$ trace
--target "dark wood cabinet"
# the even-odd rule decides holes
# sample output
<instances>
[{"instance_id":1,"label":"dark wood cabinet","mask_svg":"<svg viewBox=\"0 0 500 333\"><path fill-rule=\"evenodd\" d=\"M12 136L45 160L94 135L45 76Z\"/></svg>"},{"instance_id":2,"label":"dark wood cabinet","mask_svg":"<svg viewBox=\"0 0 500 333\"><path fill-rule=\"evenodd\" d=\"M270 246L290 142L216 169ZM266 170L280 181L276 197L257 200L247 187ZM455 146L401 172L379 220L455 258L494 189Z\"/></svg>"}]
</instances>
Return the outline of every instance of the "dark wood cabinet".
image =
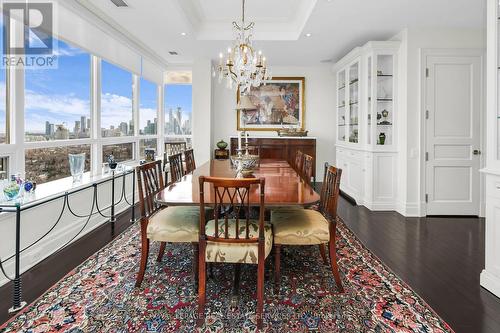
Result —
<instances>
[{"instance_id":1,"label":"dark wood cabinet","mask_svg":"<svg viewBox=\"0 0 500 333\"><path fill-rule=\"evenodd\" d=\"M316 177L316 138L277 138L263 138L253 137L249 139L249 146L260 148L260 155L262 159L279 159L288 161L292 166L295 159L295 155L298 150L313 157L314 159L313 177ZM236 151L238 147L238 141L237 137L232 137L230 145L232 155L236 154ZM244 147L244 139L242 144Z\"/></svg>"}]
</instances>

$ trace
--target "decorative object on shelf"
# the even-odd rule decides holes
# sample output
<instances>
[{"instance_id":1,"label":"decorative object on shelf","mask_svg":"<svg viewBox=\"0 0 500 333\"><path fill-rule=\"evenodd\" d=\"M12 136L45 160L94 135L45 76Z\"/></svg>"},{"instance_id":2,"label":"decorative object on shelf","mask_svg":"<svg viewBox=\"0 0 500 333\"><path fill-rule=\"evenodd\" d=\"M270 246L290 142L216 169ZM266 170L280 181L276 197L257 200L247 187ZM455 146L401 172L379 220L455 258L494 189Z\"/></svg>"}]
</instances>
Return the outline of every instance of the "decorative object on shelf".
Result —
<instances>
[{"instance_id":1,"label":"decorative object on shelf","mask_svg":"<svg viewBox=\"0 0 500 333\"><path fill-rule=\"evenodd\" d=\"M151 162L155 160L156 150L153 148L145 148L144 153L145 151L145 161L147 162Z\"/></svg>"},{"instance_id":2,"label":"decorative object on shelf","mask_svg":"<svg viewBox=\"0 0 500 333\"><path fill-rule=\"evenodd\" d=\"M80 153L82 154L68 154L70 168L70 172L73 178L73 182L81 182L85 167L85 160L86 154L84 153Z\"/></svg>"},{"instance_id":3,"label":"decorative object on shelf","mask_svg":"<svg viewBox=\"0 0 500 333\"><path fill-rule=\"evenodd\" d=\"M108 161L108 165L111 170L115 170L118 164L115 159L114 155L110 154L112 155L109 155L107 159Z\"/></svg>"},{"instance_id":4,"label":"decorative object on shelf","mask_svg":"<svg viewBox=\"0 0 500 333\"><path fill-rule=\"evenodd\" d=\"M378 120L382 119L382 115L379 113L377 113L377 120Z\"/></svg>"},{"instance_id":5,"label":"decorative object on shelf","mask_svg":"<svg viewBox=\"0 0 500 333\"><path fill-rule=\"evenodd\" d=\"M227 160L229 157L229 150L227 149L216 149L214 152L214 158L217 160Z\"/></svg>"},{"instance_id":6,"label":"decorative object on shelf","mask_svg":"<svg viewBox=\"0 0 500 333\"><path fill-rule=\"evenodd\" d=\"M220 140L216 145L217 145L218 149L223 150L225 150L227 148L228 144L228 142L227 144L224 140Z\"/></svg>"},{"instance_id":7,"label":"decorative object on shelf","mask_svg":"<svg viewBox=\"0 0 500 333\"><path fill-rule=\"evenodd\" d=\"M308 131L294 128L284 128L277 131L279 137L307 137L308 133Z\"/></svg>"},{"instance_id":8,"label":"decorative object on shelf","mask_svg":"<svg viewBox=\"0 0 500 333\"><path fill-rule=\"evenodd\" d=\"M390 121L387 120L388 114L389 116L389 110L388 112L385 108L381 113L381 114L384 119L384 120L379 123L379 125L391 125Z\"/></svg>"},{"instance_id":9,"label":"decorative object on shelf","mask_svg":"<svg viewBox=\"0 0 500 333\"><path fill-rule=\"evenodd\" d=\"M18 178L14 175L12 175L10 181L5 181L6 183L3 189L3 192L5 197L7 201L15 200L18 196L20 192L21 186L17 182L16 178Z\"/></svg>"},{"instance_id":10,"label":"decorative object on shelf","mask_svg":"<svg viewBox=\"0 0 500 333\"><path fill-rule=\"evenodd\" d=\"M271 80L267 80L265 85L256 88L252 87L246 94L242 94L237 100L237 130L268 131L278 131L284 126L304 130L305 116L305 77L276 77Z\"/></svg>"},{"instance_id":11,"label":"decorative object on shelf","mask_svg":"<svg viewBox=\"0 0 500 333\"><path fill-rule=\"evenodd\" d=\"M30 181L25 181L23 185L25 191L29 193L33 191L34 191L35 187L34 183Z\"/></svg>"},{"instance_id":12,"label":"decorative object on shelf","mask_svg":"<svg viewBox=\"0 0 500 333\"><path fill-rule=\"evenodd\" d=\"M386 138L386 134L382 132L382 133L379 134L379 144L381 145L385 145Z\"/></svg>"},{"instance_id":13,"label":"decorative object on shelf","mask_svg":"<svg viewBox=\"0 0 500 333\"><path fill-rule=\"evenodd\" d=\"M232 23L237 35L234 46L227 49L227 58L224 62L224 53L219 54L220 61L217 69L213 68L212 75L215 77L217 71L220 84L225 77L229 89L233 89L233 84L236 84L238 93L246 93L250 91L251 87L259 87L271 78L269 71L266 65L266 58L261 51L256 52L251 41L252 33L255 23L253 22L246 24L245 19L245 0L242 0L242 16L241 23L234 22Z\"/></svg>"}]
</instances>

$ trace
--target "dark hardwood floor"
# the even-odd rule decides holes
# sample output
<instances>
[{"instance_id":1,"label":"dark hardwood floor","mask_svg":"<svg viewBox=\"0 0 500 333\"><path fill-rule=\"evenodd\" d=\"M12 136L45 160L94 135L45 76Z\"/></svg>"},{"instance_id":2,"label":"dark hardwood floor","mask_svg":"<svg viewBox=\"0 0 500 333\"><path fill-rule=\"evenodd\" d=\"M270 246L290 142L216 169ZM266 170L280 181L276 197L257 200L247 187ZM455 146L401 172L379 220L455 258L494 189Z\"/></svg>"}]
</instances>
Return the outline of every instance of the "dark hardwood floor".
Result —
<instances>
[{"instance_id":1,"label":"dark hardwood floor","mask_svg":"<svg viewBox=\"0 0 500 333\"><path fill-rule=\"evenodd\" d=\"M405 218L396 212L372 212L361 206L354 206L341 198L339 206L339 215L363 243L415 291L458 333L500 333L500 299L479 286L479 276L484 266L484 219L472 218Z\"/></svg>"},{"instance_id":2,"label":"dark hardwood floor","mask_svg":"<svg viewBox=\"0 0 500 333\"><path fill-rule=\"evenodd\" d=\"M429 304L458 333L466 332L477 333L500 333L500 300L479 286L479 275L484 266L484 220L475 218L405 218L394 212L372 212L361 206L354 206L342 198L340 201L339 214L348 226L368 248L384 262ZM81 239L69 247L45 260L23 275L23 284L24 300L31 302L71 270L110 241L129 226L130 214L127 212L119 217L113 234L110 224L106 224ZM8 319L7 309L11 306L11 298L12 288L10 284L0 288L0 323Z\"/></svg>"}]
</instances>

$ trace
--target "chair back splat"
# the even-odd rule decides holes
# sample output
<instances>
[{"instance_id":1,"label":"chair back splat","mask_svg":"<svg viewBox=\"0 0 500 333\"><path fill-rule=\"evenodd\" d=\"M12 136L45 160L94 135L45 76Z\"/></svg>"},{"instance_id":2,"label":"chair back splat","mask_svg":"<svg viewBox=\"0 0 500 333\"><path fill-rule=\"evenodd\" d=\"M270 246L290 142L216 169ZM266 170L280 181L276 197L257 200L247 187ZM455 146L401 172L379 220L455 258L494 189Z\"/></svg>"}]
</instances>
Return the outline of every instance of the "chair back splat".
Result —
<instances>
[{"instance_id":1,"label":"chair back splat","mask_svg":"<svg viewBox=\"0 0 500 333\"><path fill-rule=\"evenodd\" d=\"M194 157L194 153L193 149L189 149L184 152L186 168L185 173L186 171L186 174L192 173L196 168L196 165Z\"/></svg>"},{"instance_id":2,"label":"chair back splat","mask_svg":"<svg viewBox=\"0 0 500 333\"><path fill-rule=\"evenodd\" d=\"M155 161L153 162L144 164L136 168L139 196L139 202L141 214L141 217L149 217L163 207L156 203L154 199L157 193L164 189L164 183L162 173L161 161Z\"/></svg>"},{"instance_id":3,"label":"chair back splat","mask_svg":"<svg viewBox=\"0 0 500 333\"><path fill-rule=\"evenodd\" d=\"M170 158L169 159L171 183L179 182L184 175L184 170L182 158L182 153L179 153L168 157Z\"/></svg>"},{"instance_id":4,"label":"chair back splat","mask_svg":"<svg viewBox=\"0 0 500 333\"><path fill-rule=\"evenodd\" d=\"M301 176L306 183L310 185L312 180L314 162L314 158L310 155L304 154L303 157L303 166Z\"/></svg>"},{"instance_id":5,"label":"chair back splat","mask_svg":"<svg viewBox=\"0 0 500 333\"><path fill-rule=\"evenodd\" d=\"M262 246L264 246L264 214L265 210L264 201L265 180L256 178L246 179L233 179L209 177L199 176L200 190L200 237L208 241L217 242L242 243L259 243L259 239L262 239ZM260 192L259 233L259 238L253 238L249 237L250 231L249 220L250 222L250 192L256 190L257 185ZM214 234L206 234L205 229L206 220L205 217L205 184L209 183L212 190L213 188L214 208L214 217L215 227ZM229 229L230 227L229 220L235 220L234 230L234 234ZM235 235L235 237L229 237L229 234ZM244 235L243 239L241 236L242 232Z\"/></svg>"},{"instance_id":6,"label":"chair back splat","mask_svg":"<svg viewBox=\"0 0 500 333\"><path fill-rule=\"evenodd\" d=\"M342 170L330 165L327 163L325 163L325 169L323 185L321 190L320 197L320 204L319 208L322 214L332 222L336 222L337 213L337 209L339 194L340 182Z\"/></svg>"}]
</instances>

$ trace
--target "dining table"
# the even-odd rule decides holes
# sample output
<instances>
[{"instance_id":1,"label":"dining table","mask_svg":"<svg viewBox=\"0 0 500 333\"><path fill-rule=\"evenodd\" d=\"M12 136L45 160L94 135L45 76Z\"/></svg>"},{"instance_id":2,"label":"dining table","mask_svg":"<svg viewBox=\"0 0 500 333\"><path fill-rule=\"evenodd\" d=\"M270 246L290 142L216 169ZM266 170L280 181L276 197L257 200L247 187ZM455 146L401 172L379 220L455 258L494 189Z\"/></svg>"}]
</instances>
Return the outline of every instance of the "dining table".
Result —
<instances>
[{"instance_id":1,"label":"dining table","mask_svg":"<svg viewBox=\"0 0 500 333\"><path fill-rule=\"evenodd\" d=\"M265 178L265 207L271 209L277 207L308 207L318 202L321 198L311 185L304 181L292 166L285 160L262 159L254 170L252 177ZM199 176L205 176L227 178L237 178L237 171L230 160L211 160L196 168L192 174L185 175L179 181L169 185L157 194L155 199L158 204L169 206L199 206L200 200ZM240 264L235 264L231 306L236 307L239 299ZM205 183L205 204L209 206L215 204L215 192L211 183ZM250 206L260 206L260 192L258 186L251 188L249 196Z\"/></svg>"},{"instance_id":2,"label":"dining table","mask_svg":"<svg viewBox=\"0 0 500 333\"><path fill-rule=\"evenodd\" d=\"M285 160L262 159L259 164L255 169L252 177L261 178L265 178L265 206L270 208L275 207L299 206L306 207L312 205L319 201L320 197L311 185L304 181L291 165ZM156 202L162 205L169 206L198 206L200 202L199 176L204 176L228 178L235 178L237 175L237 170L232 165L230 160L211 160L196 168L193 173L183 176L181 180L168 186L157 194L156 198ZM206 183L204 191L205 195L205 203L208 205L215 203L215 194L209 183ZM260 194L257 187L250 192L250 205L257 206L260 204Z\"/></svg>"}]
</instances>

